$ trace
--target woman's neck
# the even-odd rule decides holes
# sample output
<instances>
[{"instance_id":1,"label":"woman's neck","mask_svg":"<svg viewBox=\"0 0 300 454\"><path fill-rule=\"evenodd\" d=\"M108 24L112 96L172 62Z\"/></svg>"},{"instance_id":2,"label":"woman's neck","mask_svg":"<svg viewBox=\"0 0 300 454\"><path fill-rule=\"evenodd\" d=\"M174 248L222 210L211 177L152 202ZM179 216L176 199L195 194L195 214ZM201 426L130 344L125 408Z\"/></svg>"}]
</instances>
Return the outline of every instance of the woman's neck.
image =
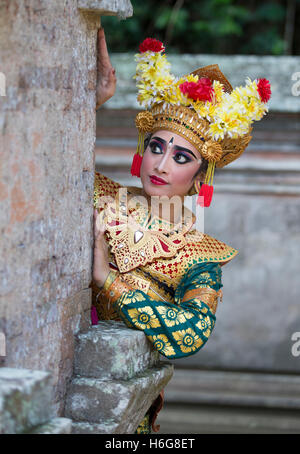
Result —
<instances>
[{"instance_id":1,"label":"woman's neck","mask_svg":"<svg viewBox=\"0 0 300 454\"><path fill-rule=\"evenodd\" d=\"M184 198L179 196L173 197L171 199L168 197L149 196L142 188L140 195L146 199L148 204L149 213L153 217L157 217L162 220L170 223L175 225L181 222L183 218L184 214Z\"/></svg>"}]
</instances>

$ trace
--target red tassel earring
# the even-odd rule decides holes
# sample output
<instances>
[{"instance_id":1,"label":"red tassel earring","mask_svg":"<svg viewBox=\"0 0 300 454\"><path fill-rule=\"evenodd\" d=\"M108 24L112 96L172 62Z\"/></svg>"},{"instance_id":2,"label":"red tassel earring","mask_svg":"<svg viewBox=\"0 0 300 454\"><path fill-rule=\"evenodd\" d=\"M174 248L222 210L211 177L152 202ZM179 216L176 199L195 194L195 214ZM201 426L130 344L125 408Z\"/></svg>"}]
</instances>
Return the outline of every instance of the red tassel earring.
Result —
<instances>
[{"instance_id":1,"label":"red tassel earring","mask_svg":"<svg viewBox=\"0 0 300 454\"><path fill-rule=\"evenodd\" d=\"M209 207L211 203L214 189L213 184L213 179L215 166L215 162L211 161L210 161L208 165L208 167L204 183L201 184L198 180L195 184L196 190L198 191L198 195L197 204L201 206L202 207Z\"/></svg>"},{"instance_id":2,"label":"red tassel earring","mask_svg":"<svg viewBox=\"0 0 300 454\"><path fill-rule=\"evenodd\" d=\"M140 177L140 170L142 162L143 157L144 139L144 134L140 132L139 133L137 149L137 150L133 157L133 159L131 167L131 175L134 176Z\"/></svg>"}]
</instances>

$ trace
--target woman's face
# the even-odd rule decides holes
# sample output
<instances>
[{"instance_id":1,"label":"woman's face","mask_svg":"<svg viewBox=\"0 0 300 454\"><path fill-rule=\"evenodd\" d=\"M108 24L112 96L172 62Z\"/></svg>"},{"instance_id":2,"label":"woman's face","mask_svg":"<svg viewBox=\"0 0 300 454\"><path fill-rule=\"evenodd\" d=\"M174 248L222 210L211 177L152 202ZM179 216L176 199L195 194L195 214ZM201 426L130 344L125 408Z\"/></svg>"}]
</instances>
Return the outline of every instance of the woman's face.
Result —
<instances>
[{"instance_id":1,"label":"woman's face","mask_svg":"<svg viewBox=\"0 0 300 454\"><path fill-rule=\"evenodd\" d=\"M176 195L182 197L186 196L194 182L194 177L198 170L201 164L201 156L194 146L185 139L175 133L165 130L161 130L152 134L150 141L144 153L140 174L144 190L148 196L166 196L170 198Z\"/></svg>"}]
</instances>

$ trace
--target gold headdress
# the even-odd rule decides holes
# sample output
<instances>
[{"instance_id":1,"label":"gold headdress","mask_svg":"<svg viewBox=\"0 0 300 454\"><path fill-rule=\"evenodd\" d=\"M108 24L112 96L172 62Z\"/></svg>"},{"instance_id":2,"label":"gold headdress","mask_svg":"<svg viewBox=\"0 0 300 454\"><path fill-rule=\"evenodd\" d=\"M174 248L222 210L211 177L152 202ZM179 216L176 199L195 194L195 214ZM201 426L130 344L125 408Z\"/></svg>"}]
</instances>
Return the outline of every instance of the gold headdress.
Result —
<instances>
[{"instance_id":1,"label":"gold headdress","mask_svg":"<svg viewBox=\"0 0 300 454\"><path fill-rule=\"evenodd\" d=\"M251 124L261 119L268 111L267 102L271 96L270 84L265 78L252 81L248 78L245 85L233 89L228 81L217 65L210 65L199 69L183 77L177 78L170 73L170 65L164 53L165 48L161 42L147 37L139 47L140 53L136 55L137 66L135 77L138 89L138 101L146 110L138 114L136 118L136 126L139 132L137 152L134 158L131 173L138 176L142 158L144 145L144 134L154 132L161 129L173 131L188 140L200 153L202 157L208 161L208 168L204 185L198 184L199 194L204 196L204 206L209 206L213 190L212 182L215 167L221 168L238 158L243 152L251 140Z\"/></svg>"}]
</instances>

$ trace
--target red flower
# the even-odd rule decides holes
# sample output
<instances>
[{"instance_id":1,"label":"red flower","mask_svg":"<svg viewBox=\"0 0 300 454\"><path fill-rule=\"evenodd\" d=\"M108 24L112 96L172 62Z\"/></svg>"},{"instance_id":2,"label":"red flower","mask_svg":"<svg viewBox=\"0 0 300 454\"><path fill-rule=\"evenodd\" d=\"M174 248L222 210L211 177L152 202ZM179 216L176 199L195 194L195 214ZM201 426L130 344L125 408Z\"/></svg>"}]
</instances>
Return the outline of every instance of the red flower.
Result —
<instances>
[{"instance_id":1,"label":"red flower","mask_svg":"<svg viewBox=\"0 0 300 454\"><path fill-rule=\"evenodd\" d=\"M211 101L214 93L211 80L208 78L201 78L196 82L185 82L179 86L179 87L183 94L184 94L191 98L195 101L199 100L204 101Z\"/></svg>"},{"instance_id":2,"label":"red flower","mask_svg":"<svg viewBox=\"0 0 300 454\"><path fill-rule=\"evenodd\" d=\"M164 51L165 49L162 42L158 40L151 38L147 38L140 44L139 49L140 53L143 53L147 51L158 52Z\"/></svg>"},{"instance_id":3,"label":"red flower","mask_svg":"<svg viewBox=\"0 0 300 454\"><path fill-rule=\"evenodd\" d=\"M260 79L259 78L257 85L258 92L263 103L264 101L264 103L268 102L271 96L271 88L270 84L268 80L264 78Z\"/></svg>"}]
</instances>

